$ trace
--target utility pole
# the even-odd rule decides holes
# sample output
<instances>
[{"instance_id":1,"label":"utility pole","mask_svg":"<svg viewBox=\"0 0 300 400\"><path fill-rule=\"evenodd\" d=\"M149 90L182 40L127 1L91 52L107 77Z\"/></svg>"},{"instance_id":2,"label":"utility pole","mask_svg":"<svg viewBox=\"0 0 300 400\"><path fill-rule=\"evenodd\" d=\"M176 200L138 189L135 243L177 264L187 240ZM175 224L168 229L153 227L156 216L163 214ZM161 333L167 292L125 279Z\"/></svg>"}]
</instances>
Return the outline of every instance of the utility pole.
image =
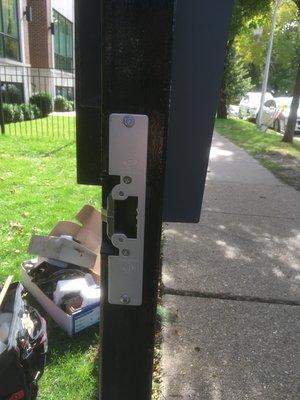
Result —
<instances>
[{"instance_id":1,"label":"utility pole","mask_svg":"<svg viewBox=\"0 0 300 400\"><path fill-rule=\"evenodd\" d=\"M267 54L266 57L264 73L263 78L262 89L260 105L259 112L257 120L257 125L261 130L261 125L263 109L264 104L265 100L265 94L266 94L270 68L272 51L275 31L277 14L281 1L282 0L276 0L276 2L272 18L272 22L269 41L268 44Z\"/></svg>"}]
</instances>

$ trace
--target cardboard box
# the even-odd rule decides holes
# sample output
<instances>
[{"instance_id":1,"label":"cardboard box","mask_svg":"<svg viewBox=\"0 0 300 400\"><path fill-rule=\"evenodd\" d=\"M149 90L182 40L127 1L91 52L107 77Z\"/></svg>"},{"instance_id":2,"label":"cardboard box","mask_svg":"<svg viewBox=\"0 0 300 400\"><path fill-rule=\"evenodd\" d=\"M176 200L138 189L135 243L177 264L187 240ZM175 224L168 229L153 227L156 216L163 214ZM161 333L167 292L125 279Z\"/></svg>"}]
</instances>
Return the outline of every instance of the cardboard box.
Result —
<instances>
[{"instance_id":1,"label":"cardboard box","mask_svg":"<svg viewBox=\"0 0 300 400\"><path fill-rule=\"evenodd\" d=\"M99 283L100 279L100 253L102 238L102 222L101 213L96 210L93 206L85 205L76 216L77 221L81 224L74 223L69 221L60 221L51 232L49 236L33 236L28 249L28 253L40 256L40 260L44 257L66 262L84 267L89 268L93 274L96 282ZM72 236L76 241L71 241L60 237L63 235Z\"/></svg>"},{"instance_id":2,"label":"cardboard box","mask_svg":"<svg viewBox=\"0 0 300 400\"><path fill-rule=\"evenodd\" d=\"M21 268L21 277L22 283L26 289L30 292L41 305L45 310L53 319L69 336L73 336L90 326L94 325L100 321L100 302L86 307L81 309L70 315L66 313L53 302L50 298L46 296L43 292L36 284L32 282L31 278L28 274L25 267L25 262Z\"/></svg>"},{"instance_id":3,"label":"cardboard box","mask_svg":"<svg viewBox=\"0 0 300 400\"><path fill-rule=\"evenodd\" d=\"M45 261L45 258L61 261L88 268L92 274L96 283L99 284L100 278L100 252L102 237L102 221L101 214L93 207L89 205L85 205L76 216L78 223L67 221L60 221L51 232L49 236L33 236L28 249L29 253L39 256L36 266ZM44 293L32 280L26 270L24 262L21 269L22 282L24 286L36 299L57 324L71 336L100 321L100 302L83 308L70 315L66 313L60 308L48 297ZM72 236L75 240L68 240L61 235Z\"/></svg>"},{"instance_id":4,"label":"cardboard box","mask_svg":"<svg viewBox=\"0 0 300 400\"><path fill-rule=\"evenodd\" d=\"M49 236L42 236L34 235L31 239L30 244L28 248L28 253L38 255L41 257L65 262L79 266L84 267L91 269L93 268L96 261L97 254L92 251L86 247L76 242L76 241L67 239L63 237Z\"/></svg>"}]
</instances>

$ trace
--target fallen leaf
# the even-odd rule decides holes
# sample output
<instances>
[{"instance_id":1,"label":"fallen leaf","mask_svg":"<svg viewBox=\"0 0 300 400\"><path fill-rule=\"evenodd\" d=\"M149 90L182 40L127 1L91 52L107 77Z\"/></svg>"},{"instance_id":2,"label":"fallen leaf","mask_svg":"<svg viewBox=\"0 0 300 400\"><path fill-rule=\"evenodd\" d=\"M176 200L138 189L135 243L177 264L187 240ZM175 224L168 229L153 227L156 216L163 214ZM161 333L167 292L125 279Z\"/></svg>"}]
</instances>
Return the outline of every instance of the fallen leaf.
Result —
<instances>
[{"instance_id":1,"label":"fallen leaf","mask_svg":"<svg viewBox=\"0 0 300 400\"><path fill-rule=\"evenodd\" d=\"M15 230L20 233L21 232L23 231L24 227L21 223L15 222L10 222L9 226L10 226L11 229Z\"/></svg>"}]
</instances>

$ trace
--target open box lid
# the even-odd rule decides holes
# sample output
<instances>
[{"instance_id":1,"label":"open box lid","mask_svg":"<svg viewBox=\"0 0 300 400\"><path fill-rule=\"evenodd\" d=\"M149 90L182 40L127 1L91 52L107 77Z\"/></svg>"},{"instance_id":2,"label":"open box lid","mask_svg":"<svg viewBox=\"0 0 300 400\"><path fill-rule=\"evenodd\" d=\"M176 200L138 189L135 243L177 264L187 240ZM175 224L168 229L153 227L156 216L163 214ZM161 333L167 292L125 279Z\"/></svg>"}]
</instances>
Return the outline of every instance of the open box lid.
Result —
<instances>
[{"instance_id":1,"label":"open box lid","mask_svg":"<svg viewBox=\"0 0 300 400\"><path fill-rule=\"evenodd\" d=\"M48 236L33 236L28 248L28 252L42 257L46 257L71 263L88 268L98 277L100 276L100 251L102 239L102 220L100 212L90 205L85 205L75 217L80 224L68 221L59 221ZM75 241L71 241L60 237L63 235L72 236Z\"/></svg>"},{"instance_id":2,"label":"open box lid","mask_svg":"<svg viewBox=\"0 0 300 400\"><path fill-rule=\"evenodd\" d=\"M79 212L76 216L77 221L80 222L80 225L72 222L66 221L60 221L54 228L50 233L51 236L55 236L68 235L73 236L76 241L94 252L99 253L101 245L102 237L102 222L101 213L94 208L93 206L89 205L85 205Z\"/></svg>"}]
</instances>

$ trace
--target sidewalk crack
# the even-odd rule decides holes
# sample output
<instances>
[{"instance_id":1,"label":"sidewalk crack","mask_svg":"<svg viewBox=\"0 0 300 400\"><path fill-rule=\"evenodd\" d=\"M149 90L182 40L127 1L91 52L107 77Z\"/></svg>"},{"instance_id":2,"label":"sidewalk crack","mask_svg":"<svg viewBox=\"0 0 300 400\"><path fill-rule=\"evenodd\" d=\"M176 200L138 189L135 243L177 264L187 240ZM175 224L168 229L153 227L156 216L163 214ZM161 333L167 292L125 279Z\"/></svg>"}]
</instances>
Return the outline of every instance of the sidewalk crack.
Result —
<instances>
[{"instance_id":1,"label":"sidewalk crack","mask_svg":"<svg viewBox=\"0 0 300 400\"><path fill-rule=\"evenodd\" d=\"M231 212L219 211L211 210L203 208L202 211L203 212L219 214L232 215L240 216L255 217L267 218L272 219L276 219L291 220L293 221L297 219L294 217L275 216L274 216L259 214L255 214L241 213Z\"/></svg>"},{"instance_id":2,"label":"sidewalk crack","mask_svg":"<svg viewBox=\"0 0 300 400\"><path fill-rule=\"evenodd\" d=\"M214 299L230 301L249 302L270 304L283 305L296 306L300 306L300 301L274 298L265 298L257 296L248 296L236 295L228 293L217 293L196 291L176 289L165 287L163 290L163 295L174 295L179 296L200 298L207 299Z\"/></svg>"}]
</instances>

